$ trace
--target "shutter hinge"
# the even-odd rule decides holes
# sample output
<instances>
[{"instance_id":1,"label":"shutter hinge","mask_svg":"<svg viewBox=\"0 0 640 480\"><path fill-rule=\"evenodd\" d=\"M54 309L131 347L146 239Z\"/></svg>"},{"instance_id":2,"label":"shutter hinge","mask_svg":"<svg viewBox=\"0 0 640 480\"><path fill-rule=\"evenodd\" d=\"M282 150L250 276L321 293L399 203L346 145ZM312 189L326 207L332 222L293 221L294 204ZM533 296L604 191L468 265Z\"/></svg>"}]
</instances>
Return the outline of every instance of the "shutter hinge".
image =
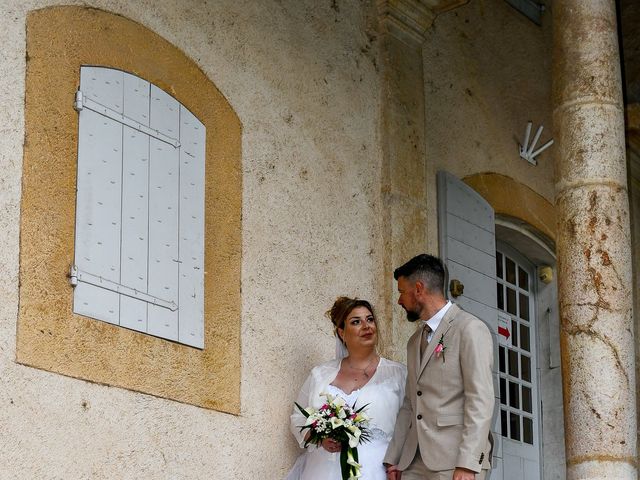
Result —
<instances>
[{"instance_id":1,"label":"shutter hinge","mask_svg":"<svg viewBox=\"0 0 640 480\"><path fill-rule=\"evenodd\" d=\"M75 95L74 108L79 112L85 108L131 128L147 135L172 146L179 149L181 146L179 139L171 137L157 130L143 124L131 118L97 102L88 97L84 97L82 91L78 90Z\"/></svg>"},{"instance_id":2,"label":"shutter hinge","mask_svg":"<svg viewBox=\"0 0 640 480\"><path fill-rule=\"evenodd\" d=\"M78 271L77 266L73 265L71 265L69 275L68 273L69 283L70 283L72 287L76 287L78 283Z\"/></svg>"},{"instance_id":3,"label":"shutter hinge","mask_svg":"<svg viewBox=\"0 0 640 480\"><path fill-rule=\"evenodd\" d=\"M74 105L74 109L79 112L83 109L84 105L83 104L83 95L81 90L77 90L75 97Z\"/></svg>"},{"instance_id":4,"label":"shutter hinge","mask_svg":"<svg viewBox=\"0 0 640 480\"><path fill-rule=\"evenodd\" d=\"M88 284L123 295L161 307L174 311L178 310L178 306L174 301L170 301L162 299L130 287L114 282L103 277L79 270L76 265L72 265L68 276L70 285L75 288L80 282Z\"/></svg>"}]
</instances>

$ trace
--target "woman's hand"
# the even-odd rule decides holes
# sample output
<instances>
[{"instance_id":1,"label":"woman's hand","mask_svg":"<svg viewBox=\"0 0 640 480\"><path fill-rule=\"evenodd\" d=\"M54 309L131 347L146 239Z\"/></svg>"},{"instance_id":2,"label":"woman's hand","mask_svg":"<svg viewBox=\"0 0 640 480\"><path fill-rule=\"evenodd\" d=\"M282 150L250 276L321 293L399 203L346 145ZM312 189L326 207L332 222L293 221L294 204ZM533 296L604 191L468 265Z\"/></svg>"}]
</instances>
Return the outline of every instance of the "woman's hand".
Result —
<instances>
[{"instance_id":1,"label":"woman's hand","mask_svg":"<svg viewBox=\"0 0 640 480\"><path fill-rule=\"evenodd\" d=\"M396 465L391 465L383 464L385 465L386 475L387 480L400 480L401 478L402 472L398 469Z\"/></svg>"},{"instance_id":2,"label":"woman's hand","mask_svg":"<svg viewBox=\"0 0 640 480\"><path fill-rule=\"evenodd\" d=\"M341 443L333 439L327 438L325 438L322 442L321 444L323 448L327 451L331 453L337 453L341 451Z\"/></svg>"},{"instance_id":3,"label":"woman's hand","mask_svg":"<svg viewBox=\"0 0 640 480\"><path fill-rule=\"evenodd\" d=\"M476 476L475 472L464 468L458 467L456 467L454 471L453 478L453 480L474 480Z\"/></svg>"}]
</instances>

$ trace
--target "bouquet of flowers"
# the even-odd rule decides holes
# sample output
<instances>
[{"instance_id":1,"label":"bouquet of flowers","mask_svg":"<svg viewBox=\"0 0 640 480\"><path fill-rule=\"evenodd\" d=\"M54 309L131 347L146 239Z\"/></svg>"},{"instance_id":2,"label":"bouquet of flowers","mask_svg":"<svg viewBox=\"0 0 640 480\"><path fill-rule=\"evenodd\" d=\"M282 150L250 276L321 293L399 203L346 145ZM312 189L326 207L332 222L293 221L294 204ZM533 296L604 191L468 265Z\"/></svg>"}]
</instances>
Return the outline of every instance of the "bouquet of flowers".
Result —
<instances>
[{"instance_id":1,"label":"bouquet of flowers","mask_svg":"<svg viewBox=\"0 0 640 480\"><path fill-rule=\"evenodd\" d=\"M357 445L369 440L370 433L368 429L369 418L364 412L367 405L356 409L355 404L351 407L340 397L331 395L327 393L321 393L320 397L326 397L324 404L318 409L311 407L303 408L298 403L294 404L306 418L305 425L301 426L301 432L308 429L309 433L305 441L305 448L310 444L320 445L325 438L330 438L341 443L340 461L343 480L354 480L361 477L361 466L358 462L358 456Z\"/></svg>"}]
</instances>

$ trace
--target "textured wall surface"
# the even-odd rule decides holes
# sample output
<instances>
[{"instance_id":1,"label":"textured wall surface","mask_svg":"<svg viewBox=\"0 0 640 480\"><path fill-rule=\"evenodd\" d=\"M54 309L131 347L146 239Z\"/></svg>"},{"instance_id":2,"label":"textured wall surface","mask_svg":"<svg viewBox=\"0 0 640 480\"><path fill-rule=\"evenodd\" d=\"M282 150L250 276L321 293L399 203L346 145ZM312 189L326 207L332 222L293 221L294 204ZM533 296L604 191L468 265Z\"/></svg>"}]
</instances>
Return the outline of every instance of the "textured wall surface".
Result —
<instances>
[{"instance_id":1,"label":"textured wall surface","mask_svg":"<svg viewBox=\"0 0 640 480\"><path fill-rule=\"evenodd\" d=\"M640 279L640 267L639 263L640 259L640 156L638 155L640 143L640 126L638 112L638 103L631 107L627 105L627 116L628 120L627 127L627 148L629 172L631 231L633 268L634 319L636 338L640 327L640 297L639 293ZM640 377L640 362L636 362L636 379ZM638 382L636 380L636 403L640 397ZM636 359L640 353L640 345L636 339ZM639 406L636 410L640 411Z\"/></svg>"},{"instance_id":2,"label":"textured wall surface","mask_svg":"<svg viewBox=\"0 0 640 480\"><path fill-rule=\"evenodd\" d=\"M379 206L378 92L377 49L370 6L357 2L304 1L292 3L241 1L91 1L82 3L125 16L156 32L195 61L231 104L242 124L243 211L241 351L241 408L238 417L125 390L75 379L16 364L16 322L18 311L19 228L25 112L25 26L28 11L56 4L48 1L0 0L0 165L0 294L3 300L0 309L0 478L48 479L145 478L170 479L281 479L297 452L288 429L288 416L296 391L311 366L334 355L330 324L322 315L339 293L375 298L380 271Z\"/></svg>"},{"instance_id":3,"label":"textured wall surface","mask_svg":"<svg viewBox=\"0 0 640 480\"><path fill-rule=\"evenodd\" d=\"M640 265L638 264L640 259L640 182L637 176L640 172L638 170L640 160L637 155L631 154L631 173L637 175L630 182L630 210L632 226L631 230L633 266L633 291L634 301L633 305L634 311L634 319L636 344L635 354L637 359L640 353L640 346L638 340L638 332L640 328L640 296L639 292L640 280ZM639 401L640 395L637 379L636 381L636 410L640 411ZM640 362L636 361L636 379L640 378Z\"/></svg>"},{"instance_id":4,"label":"textured wall surface","mask_svg":"<svg viewBox=\"0 0 640 480\"><path fill-rule=\"evenodd\" d=\"M373 2L299 0L295 2L236 0L205 2L198 0L110 0L68 1L114 12L146 26L181 50L200 67L231 105L242 125L242 268L240 414L229 415L131 391L78 380L16 364L16 324L18 309L19 232L25 112L26 20L28 11L57 4L46 0L0 0L0 213L0 426L0 478L67 479L218 479L277 479L283 476L298 452L286 425L295 393L311 366L334 356L330 324L323 314L338 294L356 295L383 303L384 257L382 183L380 48ZM545 125L544 141L550 134L550 31L533 25L501 1L477 0L437 18L424 45L427 198L426 208L428 247L437 248L435 171L443 166L461 178L486 171L509 176L550 201L553 196L551 153L542 154L537 168L518 158L516 136L521 140L527 119ZM398 209L406 218L391 227L397 230L412 222L406 210ZM403 345L384 345L398 356ZM388 323L390 308L380 320Z\"/></svg>"},{"instance_id":5,"label":"textured wall surface","mask_svg":"<svg viewBox=\"0 0 640 480\"><path fill-rule=\"evenodd\" d=\"M554 20L554 120L558 135L556 187L558 222L565 230L558 243L559 298L562 334L561 338L564 372L563 381L568 479L597 479L606 476L623 479L637 479L635 356L632 286L630 220L623 97L618 37L616 4L611 0L597 0L588 4L573 0L556 5Z\"/></svg>"},{"instance_id":6,"label":"textured wall surface","mask_svg":"<svg viewBox=\"0 0 640 480\"><path fill-rule=\"evenodd\" d=\"M551 96L551 11L544 14L542 27L535 25L503 1L487 0L473 0L466 5L437 17L424 45L426 133L428 244L433 250L437 244L437 208L435 184L435 172L441 169L447 170L462 178L492 204L498 214L523 220L550 239L556 240L556 221L554 207L554 145L537 157L538 165L534 166L519 157L518 146L523 142L526 122L533 121L533 133L540 123L545 126L538 147L553 136ZM549 316L540 308L538 334L541 401L544 400L542 466L545 479L564 479L564 453L562 397L559 368L549 368L549 347L556 344L560 332L549 329ZM538 306L556 308L553 286L539 290Z\"/></svg>"},{"instance_id":7,"label":"textured wall surface","mask_svg":"<svg viewBox=\"0 0 640 480\"><path fill-rule=\"evenodd\" d=\"M80 378L131 389L226 412L240 413L240 275L242 186L241 181L241 125L226 100L196 65L177 49L146 28L121 16L94 9L68 6L42 9L29 14L27 26L27 72L25 114L25 149L22 186L20 248L20 304L17 345L17 360L22 363ZM205 349L199 350L73 314L73 292L65 275L74 259L78 116L70 99L78 86L81 65L101 65L132 72L169 92L199 118L207 129L205 179Z\"/></svg>"},{"instance_id":8,"label":"textured wall surface","mask_svg":"<svg viewBox=\"0 0 640 480\"><path fill-rule=\"evenodd\" d=\"M551 15L545 15L542 27L536 25L503 1L475 0L466 5L438 17L428 34L424 49L427 161L427 170L430 184L428 213L435 225L435 172L443 168L462 178L476 173L489 172L505 175L526 186L553 203L553 146L538 157L538 165L534 166L519 157L518 142L523 142L527 120L533 122L533 132L541 124L545 126L538 147L552 137L551 101ZM433 228L429 228L429 245L436 245L437 238Z\"/></svg>"}]
</instances>

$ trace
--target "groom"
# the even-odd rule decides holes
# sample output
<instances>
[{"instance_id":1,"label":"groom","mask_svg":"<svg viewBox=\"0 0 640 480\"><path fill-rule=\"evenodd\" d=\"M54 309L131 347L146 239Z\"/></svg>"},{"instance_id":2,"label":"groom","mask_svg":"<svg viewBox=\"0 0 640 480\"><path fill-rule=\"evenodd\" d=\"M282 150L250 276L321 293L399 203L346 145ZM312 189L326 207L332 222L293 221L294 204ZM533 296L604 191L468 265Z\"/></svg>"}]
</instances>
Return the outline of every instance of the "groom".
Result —
<instances>
[{"instance_id":1,"label":"groom","mask_svg":"<svg viewBox=\"0 0 640 480\"><path fill-rule=\"evenodd\" d=\"M444 297L444 266L439 258L422 253L394 271L400 296L397 302L405 309L409 322L420 321L421 325L408 341L407 348L408 373L404 402L398 414L393 436L384 459L388 480L483 480L490 466L492 443L490 430L494 405L494 390L492 377L493 345L490 331L482 321L449 302Z\"/></svg>"}]
</instances>

